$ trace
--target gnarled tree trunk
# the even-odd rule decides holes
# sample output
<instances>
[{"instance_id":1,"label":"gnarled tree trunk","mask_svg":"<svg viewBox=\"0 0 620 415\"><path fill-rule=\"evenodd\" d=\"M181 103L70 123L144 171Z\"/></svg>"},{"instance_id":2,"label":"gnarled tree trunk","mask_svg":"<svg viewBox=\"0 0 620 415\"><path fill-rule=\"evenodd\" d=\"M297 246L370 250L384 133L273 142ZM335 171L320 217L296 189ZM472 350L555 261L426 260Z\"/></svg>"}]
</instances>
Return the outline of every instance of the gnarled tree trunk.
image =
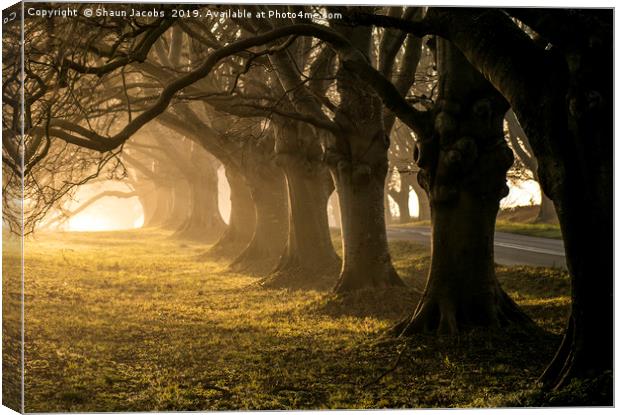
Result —
<instances>
[{"instance_id":1,"label":"gnarled tree trunk","mask_svg":"<svg viewBox=\"0 0 620 415\"><path fill-rule=\"evenodd\" d=\"M341 293L368 288L381 288L404 285L392 264L388 246L384 212L384 185L387 172L387 155L384 149L383 154L377 152L378 162L372 165L341 159L331 170L338 194L341 213L343 252L343 262L340 277L334 291Z\"/></svg>"},{"instance_id":2,"label":"gnarled tree trunk","mask_svg":"<svg viewBox=\"0 0 620 415\"><path fill-rule=\"evenodd\" d=\"M358 68L351 62L343 61L336 74L338 91L341 102L335 114L334 120L340 127L327 144L326 157L338 194L340 205L342 229L343 262L339 279L335 287L335 292L342 293L363 289L374 289L405 285L393 268L387 240L385 206L385 184L388 167L389 138L384 127L382 102L370 87L358 77ZM341 25L336 29L350 41L353 46L367 57L371 57L371 30L366 27Z\"/></svg>"},{"instance_id":3,"label":"gnarled tree trunk","mask_svg":"<svg viewBox=\"0 0 620 415\"><path fill-rule=\"evenodd\" d=\"M141 187L136 187L137 196L142 207L143 213L143 228L153 227L156 220L155 215L157 207L156 194L153 189L149 187L148 189Z\"/></svg>"},{"instance_id":4,"label":"gnarled tree trunk","mask_svg":"<svg viewBox=\"0 0 620 415\"><path fill-rule=\"evenodd\" d=\"M614 312L613 288L614 284L613 213L613 125L613 15L611 10L605 10L597 17L604 17L592 27L599 33L591 35L584 34L579 43L565 52L568 73L566 93L560 90L557 96L558 102L566 105L568 135L555 137L562 153L553 155L563 163L563 172L547 161L541 170L542 182L553 199L562 231L568 268L571 275L572 293L571 313L562 344L541 379L547 387L557 389L567 386L573 379L598 379L598 396L588 397L589 401L596 399L596 405L611 405L613 401ZM525 129L536 127L536 119L529 116Z\"/></svg>"},{"instance_id":5,"label":"gnarled tree trunk","mask_svg":"<svg viewBox=\"0 0 620 415\"><path fill-rule=\"evenodd\" d=\"M500 199L507 194L506 173L513 161L513 156L504 139L502 125L504 114L508 108L507 103L480 74L471 67L459 51L445 40L438 40L438 63L440 74L440 88L439 107L435 120L435 131L432 137L421 139L413 154L421 170L418 176L430 199L432 232L432 249L431 266L425 291L411 318L396 327L404 334L422 331L435 331L455 335L460 330L475 326L498 328L513 323L531 324L531 320L523 313L501 288L495 274L493 254L494 226Z\"/></svg>"},{"instance_id":6,"label":"gnarled tree trunk","mask_svg":"<svg viewBox=\"0 0 620 415\"><path fill-rule=\"evenodd\" d=\"M571 315L562 345L541 379L548 388L559 389L574 380L594 379L611 375L613 371L613 173L613 12L609 10L534 10L514 8L501 11L469 9L452 9L432 8L432 17L441 27L442 35L454 42L467 57L509 101L528 137L539 166L540 183L554 203L562 231L572 287ZM553 46L551 52L542 48L514 24L506 12L531 27ZM613 405L613 388L610 382L599 383L600 404ZM583 404L592 404L588 396Z\"/></svg>"},{"instance_id":7,"label":"gnarled tree trunk","mask_svg":"<svg viewBox=\"0 0 620 415\"><path fill-rule=\"evenodd\" d=\"M333 282L337 274L340 261L333 247L329 230L327 211L327 202L334 188L333 182L328 169L322 160L322 151L319 140L312 129L300 123L281 120L276 127L276 141L277 163L283 169L286 181L288 200L288 236L286 246L278 265L272 274L263 281L263 285L293 287L297 288L308 287L319 288Z\"/></svg>"}]
</instances>

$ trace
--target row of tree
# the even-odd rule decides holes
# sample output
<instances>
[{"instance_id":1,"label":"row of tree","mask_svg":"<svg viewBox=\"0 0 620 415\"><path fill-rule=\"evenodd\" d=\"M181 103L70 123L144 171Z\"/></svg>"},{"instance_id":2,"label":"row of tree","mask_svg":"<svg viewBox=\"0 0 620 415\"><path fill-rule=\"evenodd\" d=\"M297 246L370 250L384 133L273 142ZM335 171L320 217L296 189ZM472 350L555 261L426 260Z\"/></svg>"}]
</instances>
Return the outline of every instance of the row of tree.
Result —
<instances>
[{"instance_id":1,"label":"row of tree","mask_svg":"<svg viewBox=\"0 0 620 415\"><path fill-rule=\"evenodd\" d=\"M24 62L19 61L17 24L5 29L3 151L6 189L23 180L27 218L39 219L78 185L96 177L128 177L145 208L145 222L156 225L164 217L176 220L180 235L223 233L212 250L232 256L235 269L268 272L265 283L284 285L339 273L335 287L336 293L404 285L391 262L385 223L386 194L390 194L404 213L410 187L427 196L432 228L432 260L426 290L415 311L396 328L401 335L431 330L451 334L473 327L532 326L532 322L503 291L495 275L493 256L494 226L500 199L507 195L506 175L514 160L513 149L533 172L555 208L562 230L572 282L572 311L562 345L541 380L550 388L564 387L571 379L598 377L612 370L613 269L612 252L612 12L605 10L580 10L282 6L300 18L290 19L255 18L272 6L246 6L254 19L177 19L163 5L164 18L97 17L72 19L25 19ZM338 195L343 258L336 256L329 232L327 206L333 190ZM231 218L226 227L217 210L217 168L224 167L231 192ZM19 102L21 64L25 71L25 102ZM343 18L307 18L304 10ZM19 192L5 191L5 209ZM206 6L187 6L187 11L201 13ZM26 123L23 139L19 129L22 116ZM398 186L388 186L393 176L398 175ZM409 178L413 171L419 188Z\"/></svg>"}]
</instances>

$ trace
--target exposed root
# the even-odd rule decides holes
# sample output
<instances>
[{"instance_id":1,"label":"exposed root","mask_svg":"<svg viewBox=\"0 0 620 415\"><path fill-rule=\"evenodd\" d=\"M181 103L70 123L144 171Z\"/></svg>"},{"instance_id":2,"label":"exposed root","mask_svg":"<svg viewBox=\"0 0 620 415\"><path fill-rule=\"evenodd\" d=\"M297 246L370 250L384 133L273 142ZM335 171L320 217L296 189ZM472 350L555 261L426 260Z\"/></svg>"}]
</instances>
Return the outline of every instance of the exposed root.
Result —
<instances>
[{"instance_id":1,"label":"exposed root","mask_svg":"<svg viewBox=\"0 0 620 415\"><path fill-rule=\"evenodd\" d=\"M395 336L410 336L417 333L435 333L442 335L455 336L462 332L481 327L493 330L511 326L517 326L529 331L541 331L536 325L500 287L494 302L491 298L486 304L467 304L465 300L460 302L447 298L432 298L425 294L412 315L396 324L390 331Z\"/></svg>"},{"instance_id":2,"label":"exposed root","mask_svg":"<svg viewBox=\"0 0 620 415\"><path fill-rule=\"evenodd\" d=\"M283 288L293 290L313 290L328 291L334 284L338 275L338 266L326 266L324 267L311 270L302 268L301 267L280 269L276 270L266 277L260 280L259 283L262 287L269 288Z\"/></svg>"},{"instance_id":3,"label":"exposed root","mask_svg":"<svg viewBox=\"0 0 620 415\"><path fill-rule=\"evenodd\" d=\"M210 247L205 253L201 254L198 258L200 260L225 259L233 259L239 256L244 249L247 245L247 241L245 244L230 240L226 241L220 240Z\"/></svg>"},{"instance_id":4,"label":"exposed root","mask_svg":"<svg viewBox=\"0 0 620 415\"><path fill-rule=\"evenodd\" d=\"M576 366L575 358L573 349L574 327L573 321L571 316L565 333L561 343L554 357L541 376L539 380L544 390L558 390L564 387L571 379Z\"/></svg>"},{"instance_id":5,"label":"exposed root","mask_svg":"<svg viewBox=\"0 0 620 415\"><path fill-rule=\"evenodd\" d=\"M267 274L273 270L277 261L269 252L264 252L255 245L251 244L236 258L235 258L229 266L229 269L234 272L244 272L256 275L263 275Z\"/></svg>"},{"instance_id":6,"label":"exposed root","mask_svg":"<svg viewBox=\"0 0 620 415\"><path fill-rule=\"evenodd\" d=\"M394 268L390 265L389 269L384 272L372 275L367 271L360 271L354 275L351 271L344 271L341 275L333 290L337 294L344 294L359 290L371 288L405 287L406 285L403 280L399 277Z\"/></svg>"}]
</instances>

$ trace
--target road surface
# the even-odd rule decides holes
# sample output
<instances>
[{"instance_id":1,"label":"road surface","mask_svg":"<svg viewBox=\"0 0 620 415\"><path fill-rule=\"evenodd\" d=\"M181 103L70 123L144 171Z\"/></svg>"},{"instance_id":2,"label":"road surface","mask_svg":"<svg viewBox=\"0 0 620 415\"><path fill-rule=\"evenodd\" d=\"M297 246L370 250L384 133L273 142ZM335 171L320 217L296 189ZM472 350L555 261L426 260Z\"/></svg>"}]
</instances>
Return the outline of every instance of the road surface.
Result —
<instances>
[{"instance_id":1,"label":"road surface","mask_svg":"<svg viewBox=\"0 0 620 415\"><path fill-rule=\"evenodd\" d=\"M495 262L504 265L525 265L566 268L564 249L562 240L534 237L509 233L499 232L495 232ZM405 240L419 243L430 246L430 228L421 226L410 228L388 227L388 238L394 240Z\"/></svg>"}]
</instances>

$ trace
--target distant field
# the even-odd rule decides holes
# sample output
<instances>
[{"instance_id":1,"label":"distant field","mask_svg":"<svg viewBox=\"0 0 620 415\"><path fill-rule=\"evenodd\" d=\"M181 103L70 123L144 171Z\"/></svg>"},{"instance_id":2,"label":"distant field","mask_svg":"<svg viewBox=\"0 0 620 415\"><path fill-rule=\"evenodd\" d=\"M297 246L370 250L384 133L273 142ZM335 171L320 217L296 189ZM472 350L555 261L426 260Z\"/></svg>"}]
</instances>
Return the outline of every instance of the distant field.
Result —
<instances>
[{"instance_id":1,"label":"distant field","mask_svg":"<svg viewBox=\"0 0 620 415\"><path fill-rule=\"evenodd\" d=\"M516 300L548 333L534 335L508 331L497 333L471 333L454 340L419 335L408 342L379 335L414 307L428 268L428 250L402 241L391 244L397 270L412 289L394 289L338 298L328 292L272 290L256 286L257 277L228 272L225 263L196 261L208 246L169 239L165 233L134 231L130 232L49 234L26 243L26 412L113 411L421 407L525 405L536 378L555 352L570 304L568 274L558 270L522 267L497 267L501 283Z\"/></svg>"}]
</instances>

